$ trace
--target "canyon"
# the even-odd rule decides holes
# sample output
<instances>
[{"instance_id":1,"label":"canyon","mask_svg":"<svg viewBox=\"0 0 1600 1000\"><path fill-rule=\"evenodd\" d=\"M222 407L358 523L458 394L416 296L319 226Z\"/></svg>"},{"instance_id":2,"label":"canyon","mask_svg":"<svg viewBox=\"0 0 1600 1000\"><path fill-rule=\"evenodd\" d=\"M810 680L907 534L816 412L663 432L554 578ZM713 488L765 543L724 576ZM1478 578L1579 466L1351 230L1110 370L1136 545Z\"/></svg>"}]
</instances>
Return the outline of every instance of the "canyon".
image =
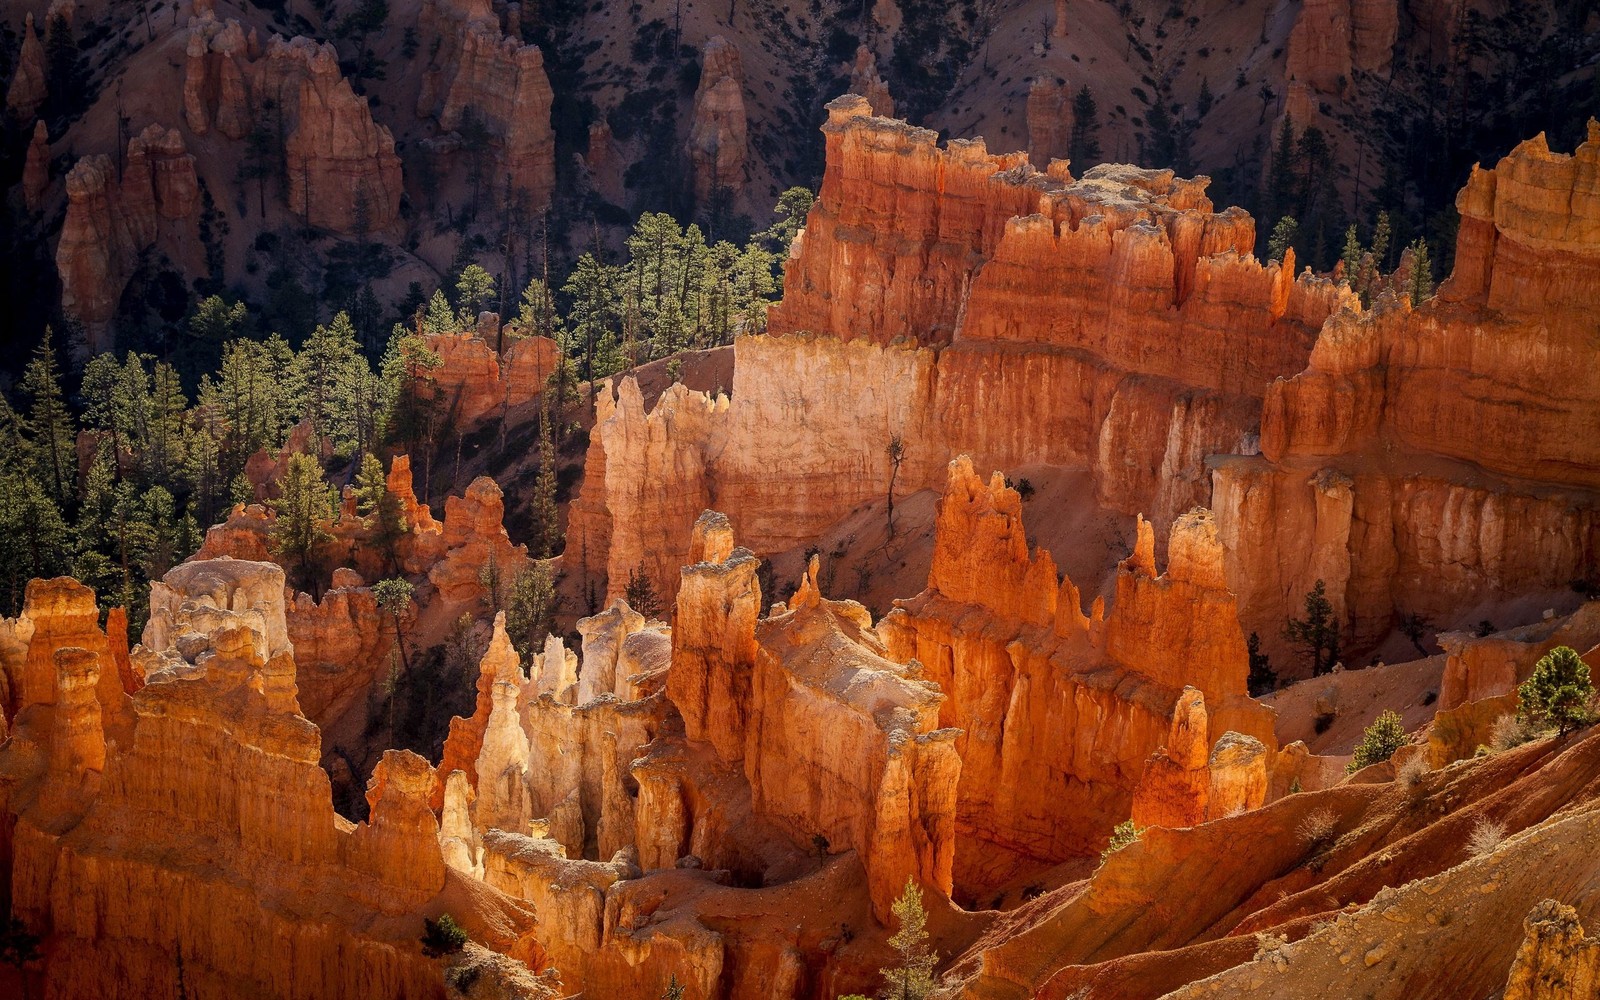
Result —
<instances>
[{"instance_id":1,"label":"canyon","mask_svg":"<svg viewBox=\"0 0 1600 1000\"><path fill-rule=\"evenodd\" d=\"M0 619L0 898L39 954L0 968L0 989L45 997L650 997L828 999L874 992L897 960L906 897L920 897L940 998L1583 996L1600 978L1600 727L1515 733L1523 685L1557 648L1600 668L1600 446L1593 315L1600 306L1600 122L1570 155L1536 135L1470 175L1459 194L1453 271L1431 295L1417 290L1418 250L1362 294L1352 276L1255 256L1257 219L1211 202L1208 179L1112 162L1073 172L1066 83L1031 83L1024 153L899 122L871 48L859 46L850 72L866 92L826 104L823 183L783 266L783 299L717 359L688 353L575 388L586 415L562 430L579 475L563 484L565 543L547 560L508 531L508 490L480 467L529 468L532 420L558 416L565 347L487 309L416 337L437 364L395 372L454 432L431 453L390 454L381 489L349 470L297 559L284 544L291 455L332 453L307 427L249 460L243 490L191 556L154 577L144 609L116 607L72 576L31 581L17 617ZM302 177L284 196L308 225L359 236L403 223L400 144L342 72L334 46L258 33L195 10L184 35L182 129L150 124L114 159L92 152L70 169L57 263L76 318L103 338L141 252L193 253L204 202L196 148L246 141L271 94ZM436 40L409 113L457 135L421 152L446 159L479 124L494 162L489 198L508 213L555 199L553 56L519 40L531 6L426 0L418 20ZM760 184L762 68L727 37L706 39L684 154L697 200L738 199ZM1398 42L1393 4L1306 2L1289 34L1290 104L1334 97L1383 68ZM1328 597L1340 662L1310 665L1284 628L1319 584ZM1399 742L1374 762L1357 748L1380 706L1404 712ZM412 707L450 716L424 750L405 749L394 715ZM49 131L31 131L34 198L50 198ZM543 580L550 634L529 636L526 582ZM614 174L612 136L586 131L588 168ZM1074 39L1076 6L1055 2L1047 37ZM436 519L427 482L453 484ZM453 923L469 943L436 946ZM396 511L386 529L369 490Z\"/></svg>"}]
</instances>

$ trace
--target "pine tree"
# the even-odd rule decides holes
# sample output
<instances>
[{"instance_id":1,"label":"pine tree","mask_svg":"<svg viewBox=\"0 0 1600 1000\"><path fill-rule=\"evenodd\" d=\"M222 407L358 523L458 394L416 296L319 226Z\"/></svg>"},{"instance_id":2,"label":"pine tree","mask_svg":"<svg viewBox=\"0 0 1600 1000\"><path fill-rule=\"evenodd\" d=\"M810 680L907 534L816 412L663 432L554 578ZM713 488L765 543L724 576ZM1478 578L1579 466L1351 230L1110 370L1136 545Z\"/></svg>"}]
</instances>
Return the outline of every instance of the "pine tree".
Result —
<instances>
[{"instance_id":1,"label":"pine tree","mask_svg":"<svg viewBox=\"0 0 1600 1000\"><path fill-rule=\"evenodd\" d=\"M1295 162L1296 136L1291 117L1286 115L1279 130L1269 172L1267 190L1266 217L1290 215L1298 183L1298 174Z\"/></svg>"},{"instance_id":2,"label":"pine tree","mask_svg":"<svg viewBox=\"0 0 1600 1000\"><path fill-rule=\"evenodd\" d=\"M1214 96L1209 86L1209 81L1203 78L1201 84L1196 103L1198 116L1203 119L1209 112L1214 102Z\"/></svg>"},{"instance_id":3,"label":"pine tree","mask_svg":"<svg viewBox=\"0 0 1600 1000\"><path fill-rule=\"evenodd\" d=\"M1409 298L1413 307L1417 306L1431 296L1433 291L1432 268L1428 243L1419 237L1410 247L1412 258L1411 272L1408 287Z\"/></svg>"},{"instance_id":4,"label":"pine tree","mask_svg":"<svg viewBox=\"0 0 1600 1000\"><path fill-rule=\"evenodd\" d=\"M475 263L464 268L456 284L457 299L460 325L465 329L476 328L478 314L496 299L495 279L482 267Z\"/></svg>"},{"instance_id":5,"label":"pine tree","mask_svg":"<svg viewBox=\"0 0 1600 1000\"><path fill-rule=\"evenodd\" d=\"M1347 230L1341 256L1343 280L1353 291L1361 292L1364 283L1360 281L1361 260L1364 252L1358 237L1356 224L1351 224Z\"/></svg>"},{"instance_id":6,"label":"pine tree","mask_svg":"<svg viewBox=\"0 0 1600 1000\"><path fill-rule=\"evenodd\" d=\"M539 559L553 556L561 538L557 492L557 457L552 434L552 419L548 402L541 410L539 447L540 455L539 471L535 479L533 513L537 523L536 536L536 552Z\"/></svg>"},{"instance_id":7,"label":"pine tree","mask_svg":"<svg viewBox=\"0 0 1600 1000\"><path fill-rule=\"evenodd\" d=\"M629 571L629 576L625 591L625 600L631 608L648 619L656 619L661 612L661 602L653 581L642 567L635 567Z\"/></svg>"},{"instance_id":8,"label":"pine tree","mask_svg":"<svg viewBox=\"0 0 1600 1000\"><path fill-rule=\"evenodd\" d=\"M527 662L539 651L545 638L553 628L556 597L553 578L549 564L544 561L534 561L530 566L519 573L513 583L506 609L506 631L522 659Z\"/></svg>"},{"instance_id":9,"label":"pine tree","mask_svg":"<svg viewBox=\"0 0 1600 1000\"><path fill-rule=\"evenodd\" d=\"M1556 725L1562 737L1570 730L1589 723L1593 717L1590 707L1595 693L1588 666L1573 648L1559 645L1539 660L1529 678L1518 689L1520 718L1533 725Z\"/></svg>"},{"instance_id":10,"label":"pine tree","mask_svg":"<svg viewBox=\"0 0 1600 1000\"><path fill-rule=\"evenodd\" d=\"M303 410L318 440L325 437L332 442L335 454L348 454L354 447L359 436L357 410L363 383L371 374L361 353L354 329L346 313L340 311L327 326L318 325L306 342L297 359L304 390Z\"/></svg>"},{"instance_id":11,"label":"pine tree","mask_svg":"<svg viewBox=\"0 0 1600 1000\"><path fill-rule=\"evenodd\" d=\"M1347 773L1353 773L1371 765L1390 759L1399 748L1405 744L1407 737L1401 717L1391 710L1384 709L1370 726L1365 729L1361 740L1356 748L1352 759L1347 766Z\"/></svg>"},{"instance_id":12,"label":"pine tree","mask_svg":"<svg viewBox=\"0 0 1600 1000\"><path fill-rule=\"evenodd\" d=\"M44 336L24 370L21 388L30 401L25 425L31 437L35 474L56 506L63 510L72 509L76 498L76 455L74 422L65 402L61 384L61 372L53 344L52 330L47 326Z\"/></svg>"},{"instance_id":13,"label":"pine tree","mask_svg":"<svg viewBox=\"0 0 1600 1000\"><path fill-rule=\"evenodd\" d=\"M1270 663L1270 657L1260 651L1261 640L1257 632L1252 631L1247 639L1248 669L1247 689L1251 696L1257 697L1275 690L1277 682L1277 676Z\"/></svg>"},{"instance_id":14,"label":"pine tree","mask_svg":"<svg viewBox=\"0 0 1600 1000\"><path fill-rule=\"evenodd\" d=\"M400 499L388 489L387 480L381 462L375 454L368 453L363 456L355 487L358 513L362 515L371 542L384 558L386 566L391 573L396 570L399 542L409 531Z\"/></svg>"},{"instance_id":15,"label":"pine tree","mask_svg":"<svg viewBox=\"0 0 1600 1000\"><path fill-rule=\"evenodd\" d=\"M1387 264L1387 260L1391 235L1391 226L1389 217L1387 212L1379 212L1375 226L1371 251L1374 269L1381 271Z\"/></svg>"},{"instance_id":16,"label":"pine tree","mask_svg":"<svg viewBox=\"0 0 1600 1000\"><path fill-rule=\"evenodd\" d=\"M1338 659L1341 625L1333 613L1332 602L1327 598L1324 580L1318 579L1304 601L1305 615L1304 619L1288 619L1284 631L1285 639L1303 648L1311 657L1313 677L1330 672Z\"/></svg>"},{"instance_id":17,"label":"pine tree","mask_svg":"<svg viewBox=\"0 0 1600 1000\"><path fill-rule=\"evenodd\" d=\"M1069 158L1079 174L1101 158L1101 154L1098 133L1100 127L1097 106L1091 89L1086 83L1073 98L1073 123L1069 140Z\"/></svg>"},{"instance_id":18,"label":"pine tree","mask_svg":"<svg viewBox=\"0 0 1600 1000\"><path fill-rule=\"evenodd\" d=\"M922 894L913 880L908 878L905 888L891 908L899 924L897 932L889 938L888 945L897 952L900 960L897 966L880 970L886 986L879 995L881 1000L922 1000L931 995L936 985L933 975L939 956L929 948Z\"/></svg>"},{"instance_id":19,"label":"pine tree","mask_svg":"<svg viewBox=\"0 0 1600 1000\"><path fill-rule=\"evenodd\" d=\"M395 635L396 644L400 657L403 671L409 674L409 670L402 626L402 619L412 600L414 589L412 584L402 578L394 577L379 581L374 587L374 595L381 610L391 616Z\"/></svg>"},{"instance_id":20,"label":"pine tree","mask_svg":"<svg viewBox=\"0 0 1600 1000\"><path fill-rule=\"evenodd\" d=\"M436 290L429 300L423 320L423 332L430 334L436 334L452 332L458 328L456 318L442 290Z\"/></svg>"},{"instance_id":21,"label":"pine tree","mask_svg":"<svg viewBox=\"0 0 1600 1000\"><path fill-rule=\"evenodd\" d=\"M312 560L318 548L333 538L327 527L333 516L336 502L333 489L325 481L318 461L311 455L296 453L290 457L281 486L281 496L271 503L277 514L271 533L271 546L275 556L295 563L302 585L313 582Z\"/></svg>"},{"instance_id":22,"label":"pine tree","mask_svg":"<svg viewBox=\"0 0 1600 1000\"><path fill-rule=\"evenodd\" d=\"M1283 263L1288 252L1299 237L1299 224L1293 216L1283 216L1275 225L1268 243L1268 261Z\"/></svg>"}]
</instances>

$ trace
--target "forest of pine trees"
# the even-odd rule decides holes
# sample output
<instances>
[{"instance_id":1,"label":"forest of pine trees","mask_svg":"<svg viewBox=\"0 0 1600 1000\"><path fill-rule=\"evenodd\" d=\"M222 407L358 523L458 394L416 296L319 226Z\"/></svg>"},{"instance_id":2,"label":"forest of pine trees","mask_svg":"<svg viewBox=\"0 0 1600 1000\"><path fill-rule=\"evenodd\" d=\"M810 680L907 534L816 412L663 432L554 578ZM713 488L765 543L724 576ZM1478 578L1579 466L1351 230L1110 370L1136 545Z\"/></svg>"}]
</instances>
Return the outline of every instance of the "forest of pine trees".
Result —
<instances>
[{"instance_id":1,"label":"forest of pine trees","mask_svg":"<svg viewBox=\"0 0 1600 1000\"><path fill-rule=\"evenodd\" d=\"M298 463L297 474L320 491L324 476L356 483L365 514L382 520L379 453L430 453L447 436L430 373L439 364L424 335L475 328L476 313L501 301L493 278L482 266L468 262L427 300L415 289L416 314L397 324L381 353L368 349L345 311L293 339L261 330L245 305L209 295L168 339L164 356L138 351L99 354L71 371L63 345L47 329L10 398L0 392L0 616L18 614L29 578L73 575L95 589L105 607L125 606L135 635L147 614L148 582L198 549L205 527L222 519L231 505L256 497L244 470L252 454L280 451L300 424L323 452ZM811 205L811 192L797 188L783 194L775 224L742 246L707 242L697 226L682 227L669 215L648 213L639 220L618 263L586 252L563 282L531 279L503 326L497 350L526 335L555 339L564 358L552 380L557 409L572 398L576 381L599 378L679 351L728 344L738 331L764 331L767 306L777 297L778 267ZM542 420L540 488L554 507L553 417ZM552 554L560 541L545 523L531 546L540 555ZM520 586L548 587L546 581L517 581ZM291 563L304 546L279 555Z\"/></svg>"}]
</instances>

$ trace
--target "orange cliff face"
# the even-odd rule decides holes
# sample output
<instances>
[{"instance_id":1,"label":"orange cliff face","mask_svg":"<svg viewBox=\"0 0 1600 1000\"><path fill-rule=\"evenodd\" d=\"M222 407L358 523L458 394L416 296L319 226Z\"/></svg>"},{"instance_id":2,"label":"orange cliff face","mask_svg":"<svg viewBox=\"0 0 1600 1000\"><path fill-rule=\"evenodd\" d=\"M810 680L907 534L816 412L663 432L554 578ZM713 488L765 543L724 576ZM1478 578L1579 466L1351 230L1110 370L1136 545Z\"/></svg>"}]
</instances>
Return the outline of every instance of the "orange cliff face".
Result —
<instances>
[{"instance_id":1,"label":"orange cliff face","mask_svg":"<svg viewBox=\"0 0 1600 1000\"><path fill-rule=\"evenodd\" d=\"M1023 530L1020 497L997 477L986 485L965 457L952 463L939 517L928 589L887 616L881 625L892 659L925 664L925 675L945 693L938 722L961 731L955 742L962 764L957 816L956 883L961 899L982 898L1022 873L1098 851L1112 826L1127 817L1149 757L1166 743L1209 788L1205 750L1231 730L1275 746L1272 713L1245 695L1246 657L1232 602L1221 577L1221 554L1209 514L1189 514L1173 527L1168 571L1156 576L1153 530L1141 520L1138 545L1116 574L1116 598L1109 613L1098 598L1086 616L1076 586L1058 574L1048 552L1030 554ZM1167 738L1195 713L1185 699L1198 699L1198 748L1192 751Z\"/></svg>"},{"instance_id":2,"label":"orange cliff face","mask_svg":"<svg viewBox=\"0 0 1600 1000\"><path fill-rule=\"evenodd\" d=\"M24 704L0 756L0 787L15 821L7 839L14 914L46 934L41 974L47 995L171 994L180 976L191 996L233 995L265 988L280 996L355 996L375 988L388 997L443 997L440 968L417 948L418 912L435 912L451 880L437 848L437 823L427 804L429 765L410 753L389 753L373 780L371 823L354 825L334 815L327 776L318 765L319 731L298 714L294 663L284 632L282 571L269 564L225 560L181 566L161 586L182 608L158 603L147 638L167 646L135 649L149 682L127 701L119 685L108 703L105 660L82 625L73 593L36 581L30 592L28 661L51 660L50 698ZM450 904L479 937L511 951L528 918L485 887L479 902ZM127 730L113 738L109 718L127 712Z\"/></svg>"},{"instance_id":3,"label":"orange cliff face","mask_svg":"<svg viewBox=\"0 0 1600 1000\"><path fill-rule=\"evenodd\" d=\"M1252 449L1269 381L1302 370L1322 320L1350 294L1337 285L1239 254L1254 242L1253 220L1236 208L1217 214L1204 196L1205 181L1111 164L1079 178L1038 173L1018 154L991 156L979 141L936 146L934 133L870 115L863 99L846 97L830 105L823 190L786 266L785 299L770 313L773 335L738 338L731 399L673 388L647 413L628 379L600 391L585 480L572 514L568 563L610 599L621 593L630 570L640 569L670 593L693 518L707 504L724 510L752 550L765 555L807 545L856 505L884 498L891 473L884 446L897 435L906 447L896 490L943 489L946 462L965 451L987 469L1036 464L1091 470L1101 507L1151 518L1161 542L1176 515L1209 499L1206 455Z\"/></svg>"},{"instance_id":4,"label":"orange cliff face","mask_svg":"<svg viewBox=\"0 0 1600 1000\"><path fill-rule=\"evenodd\" d=\"M1600 126L1590 125L1590 139L1571 155L1551 153L1541 136L1522 144L1491 170L1477 169L1456 201L1462 216L1454 273L1420 308L1382 297L1372 311L1344 310L1324 326L1305 372L1272 384L1263 409L1260 457L1215 459L1214 502L1228 551L1228 580L1241 599L1245 624L1271 642L1316 579L1324 579L1337 614L1349 621L1357 646L1378 639L1403 612L1427 615L1441 628L1466 627L1493 614L1494 604L1531 593L1558 594L1600 562L1600 442L1591 430L1600 420L1600 386L1592 376L1592 314L1600 298Z\"/></svg>"}]
</instances>

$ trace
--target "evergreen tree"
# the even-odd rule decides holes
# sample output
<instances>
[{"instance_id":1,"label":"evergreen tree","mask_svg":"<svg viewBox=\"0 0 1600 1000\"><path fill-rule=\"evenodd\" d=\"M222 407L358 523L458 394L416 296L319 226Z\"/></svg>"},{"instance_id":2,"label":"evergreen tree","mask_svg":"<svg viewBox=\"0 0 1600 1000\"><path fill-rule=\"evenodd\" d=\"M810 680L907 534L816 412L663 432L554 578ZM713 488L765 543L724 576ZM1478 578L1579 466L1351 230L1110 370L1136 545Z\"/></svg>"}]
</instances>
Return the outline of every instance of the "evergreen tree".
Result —
<instances>
[{"instance_id":1,"label":"evergreen tree","mask_svg":"<svg viewBox=\"0 0 1600 1000\"><path fill-rule=\"evenodd\" d=\"M1295 161L1296 135L1291 117L1286 115L1279 130L1269 171L1264 215L1269 218L1291 214L1299 184Z\"/></svg>"},{"instance_id":2,"label":"evergreen tree","mask_svg":"<svg viewBox=\"0 0 1600 1000\"><path fill-rule=\"evenodd\" d=\"M361 435L358 411L364 385L371 374L357 342L355 331L346 313L340 311L327 326L317 325L298 356L298 367L304 387L303 411L317 439L325 437L332 442L335 454L345 455L352 451Z\"/></svg>"},{"instance_id":3,"label":"evergreen tree","mask_svg":"<svg viewBox=\"0 0 1600 1000\"><path fill-rule=\"evenodd\" d=\"M66 405L61 384L61 372L53 344L52 331L47 326L44 336L24 370L21 388L30 401L25 425L31 437L34 472L48 495L60 510L70 510L74 505L76 490L76 454L74 421Z\"/></svg>"},{"instance_id":4,"label":"evergreen tree","mask_svg":"<svg viewBox=\"0 0 1600 1000\"><path fill-rule=\"evenodd\" d=\"M625 592L625 600L631 608L648 619L656 619L662 611L660 598L653 582L645 571L639 566L630 570Z\"/></svg>"},{"instance_id":5,"label":"evergreen tree","mask_svg":"<svg viewBox=\"0 0 1600 1000\"><path fill-rule=\"evenodd\" d=\"M539 470L535 480L533 511L537 524L535 539L535 550L538 558L548 558L554 555L561 536L557 495L557 457L552 434L552 416L547 402L541 410L539 446L540 456Z\"/></svg>"},{"instance_id":6,"label":"evergreen tree","mask_svg":"<svg viewBox=\"0 0 1600 1000\"><path fill-rule=\"evenodd\" d=\"M494 301L496 296L495 280L481 265L474 263L465 267L456 283L457 299L460 323L463 328L472 329L476 327L478 314Z\"/></svg>"},{"instance_id":7,"label":"evergreen tree","mask_svg":"<svg viewBox=\"0 0 1600 1000\"><path fill-rule=\"evenodd\" d=\"M442 290L436 290L429 300L423 320L423 332L430 334L450 333L457 329L457 320Z\"/></svg>"},{"instance_id":8,"label":"evergreen tree","mask_svg":"<svg viewBox=\"0 0 1600 1000\"><path fill-rule=\"evenodd\" d=\"M524 661L531 661L532 656L542 648L543 641L553 628L556 599L553 576L549 564L544 561L534 561L530 566L519 573L513 583L506 611L506 627L508 636Z\"/></svg>"},{"instance_id":9,"label":"evergreen tree","mask_svg":"<svg viewBox=\"0 0 1600 1000\"><path fill-rule=\"evenodd\" d=\"M1215 98L1209 86L1209 81L1203 78L1201 84L1196 103L1197 113L1200 118L1204 118L1209 112L1214 103Z\"/></svg>"},{"instance_id":10,"label":"evergreen tree","mask_svg":"<svg viewBox=\"0 0 1600 1000\"><path fill-rule=\"evenodd\" d=\"M570 302L567 315L571 328L573 351L578 361L580 378L591 381L618 371L618 322L614 308L615 303L613 270L599 261L592 254L586 253L580 256L561 292Z\"/></svg>"},{"instance_id":11,"label":"evergreen tree","mask_svg":"<svg viewBox=\"0 0 1600 1000\"><path fill-rule=\"evenodd\" d=\"M1407 738L1402 718L1392 710L1384 709L1373 724L1366 728L1350 762L1347 766L1347 773L1353 773L1371 765L1390 759L1401 746L1405 745Z\"/></svg>"},{"instance_id":12,"label":"evergreen tree","mask_svg":"<svg viewBox=\"0 0 1600 1000\"><path fill-rule=\"evenodd\" d=\"M796 186L788 188L780 194L773 213L779 217L774 223L752 240L752 245L759 243L771 252L781 257L786 256L795 238L803 227L815 200L815 195L809 188Z\"/></svg>"},{"instance_id":13,"label":"evergreen tree","mask_svg":"<svg viewBox=\"0 0 1600 1000\"><path fill-rule=\"evenodd\" d=\"M1276 672L1272 669L1269 656L1260 651L1261 640L1257 632L1252 631L1248 637L1247 648L1249 669L1247 683L1247 689L1251 696L1257 697L1275 690L1277 682Z\"/></svg>"},{"instance_id":14,"label":"evergreen tree","mask_svg":"<svg viewBox=\"0 0 1600 1000\"><path fill-rule=\"evenodd\" d=\"M1268 261L1282 263L1285 259L1287 253L1299 237L1299 224L1293 216L1283 216L1275 225L1268 243Z\"/></svg>"},{"instance_id":15,"label":"evergreen tree","mask_svg":"<svg viewBox=\"0 0 1600 1000\"><path fill-rule=\"evenodd\" d=\"M1410 247L1412 257L1410 279L1408 283L1408 294L1413 307L1418 306L1433 294L1432 268L1428 242L1419 237Z\"/></svg>"},{"instance_id":16,"label":"evergreen tree","mask_svg":"<svg viewBox=\"0 0 1600 1000\"><path fill-rule=\"evenodd\" d=\"M1519 703L1518 716L1526 722L1537 726L1556 725L1562 737L1571 729L1588 724L1593 717L1590 707L1595 693L1588 666L1573 648L1559 645L1539 660L1529 678L1518 689Z\"/></svg>"},{"instance_id":17,"label":"evergreen tree","mask_svg":"<svg viewBox=\"0 0 1600 1000\"><path fill-rule=\"evenodd\" d=\"M391 574L396 568L399 542L409 531L400 499L389 490L381 461L371 452L363 456L355 487L358 513L362 515L372 544L383 555L386 566Z\"/></svg>"},{"instance_id":18,"label":"evergreen tree","mask_svg":"<svg viewBox=\"0 0 1600 1000\"><path fill-rule=\"evenodd\" d=\"M1329 673L1337 661L1339 654L1341 624L1333 614L1332 602L1327 598L1324 580L1318 579L1304 601L1305 615L1303 619L1287 619L1283 637L1290 642L1302 648L1310 655L1313 677Z\"/></svg>"},{"instance_id":19,"label":"evergreen tree","mask_svg":"<svg viewBox=\"0 0 1600 1000\"><path fill-rule=\"evenodd\" d=\"M1388 212L1379 212L1375 225L1371 253L1374 263L1374 268L1381 271L1386 266L1391 236L1391 226Z\"/></svg>"},{"instance_id":20,"label":"evergreen tree","mask_svg":"<svg viewBox=\"0 0 1600 1000\"><path fill-rule=\"evenodd\" d=\"M1076 94L1073 101L1073 123L1069 139L1069 159L1080 174L1100 159L1101 155L1098 133L1100 126L1097 107L1091 88L1086 83Z\"/></svg>"},{"instance_id":21,"label":"evergreen tree","mask_svg":"<svg viewBox=\"0 0 1600 1000\"><path fill-rule=\"evenodd\" d=\"M879 995L882 1000L923 1000L931 995L936 985L933 975L939 957L929 947L922 893L913 880L908 878L905 888L892 907L900 927L887 943L899 956L898 966L879 970L885 981L885 987Z\"/></svg>"},{"instance_id":22,"label":"evergreen tree","mask_svg":"<svg viewBox=\"0 0 1600 1000\"><path fill-rule=\"evenodd\" d=\"M1358 238L1356 225L1352 223L1347 230L1341 256L1343 280L1351 289L1358 292L1362 291L1363 283L1360 279L1361 263L1363 255L1363 249Z\"/></svg>"},{"instance_id":23,"label":"evergreen tree","mask_svg":"<svg viewBox=\"0 0 1600 1000\"><path fill-rule=\"evenodd\" d=\"M402 617L409 607L414 593L413 585L402 578L394 577L379 581L374 587L374 595L381 610L391 616L395 635L396 645L400 656L403 671L409 674L409 669L402 626Z\"/></svg>"},{"instance_id":24,"label":"evergreen tree","mask_svg":"<svg viewBox=\"0 0 1600 1000\"><path fill-rule=\"evenodd\" d=\"M191 384L195 384L203 374L215 370L226 346L240 337L248 319L247 309L242 302L229 303L219 295L211 295L197 303L187 326L187 341L177 353L180 369Z\"/></svg>"},{"instance_id":25,"label":"evergreen tree","mask_svg":"<svg viewBox=\"0 0 1600 1000\"><path fill-rule=\"evenodd\" d=\"M271 503L277 515L271 530L271 546L273 554L296 565L301 584L313 586L312 560L318 548L334 538L326 528L335 513L336 500L333 489L325 481L317 459L305 453L291 454L281 486L281 496Z\"/></svg>"}]
</instances>

